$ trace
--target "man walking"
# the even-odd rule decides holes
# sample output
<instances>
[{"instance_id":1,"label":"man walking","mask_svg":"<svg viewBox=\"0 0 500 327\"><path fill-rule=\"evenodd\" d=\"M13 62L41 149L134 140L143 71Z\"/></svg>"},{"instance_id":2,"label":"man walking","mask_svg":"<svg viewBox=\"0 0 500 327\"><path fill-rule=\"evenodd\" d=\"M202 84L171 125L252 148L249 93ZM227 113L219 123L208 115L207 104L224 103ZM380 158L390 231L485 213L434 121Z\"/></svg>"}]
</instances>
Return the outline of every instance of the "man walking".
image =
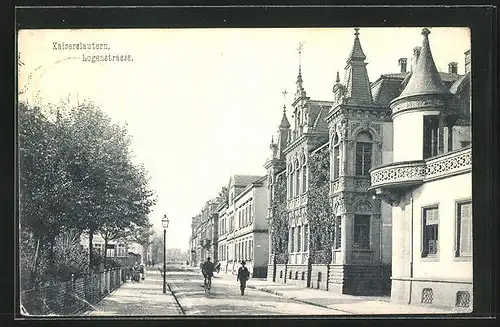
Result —
<instances>
[{"instance_id":1,"label":"man walking","mask_svg":"<svg viewBox=\"0 0 500 327\"><path fill-rule=\"evenodd\" d=\"M242 265L238 270L237 281L241 282L240 283L240 287L241 295L244 295L244 291L246 287L246 283L249 278L250 274L248 270L245 266L246 262L242 260L241 265Z\"/></svg>"}]
</instances>

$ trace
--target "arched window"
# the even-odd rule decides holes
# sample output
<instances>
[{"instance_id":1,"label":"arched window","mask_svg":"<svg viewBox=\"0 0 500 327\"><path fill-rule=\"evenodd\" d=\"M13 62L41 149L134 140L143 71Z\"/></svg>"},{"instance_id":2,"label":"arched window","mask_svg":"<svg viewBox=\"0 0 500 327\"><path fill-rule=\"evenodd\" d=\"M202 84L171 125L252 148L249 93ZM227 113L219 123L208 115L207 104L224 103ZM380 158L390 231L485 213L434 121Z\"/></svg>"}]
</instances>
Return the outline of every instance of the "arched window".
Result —
<instances>
[{"instance_id":1,"label":"arched window","mask_svg":"<svg viewBox=\"0 0 500 327\"><path fill-rule=\"evenodd\" d=\"M356 137L356 164L355 171L356 175L368 175L371 168L372 160L372 149L373 145L372 138L370 134L366 132L360 132Z\"/></svg>"},{"instance_id":2,"label":"arched window","mask_svg":"<svg viewBox=\"0 0 500 327\"><path fill-rule=\"evenodd\" d=\"M333 148L333 161L332 159L333 167L333 180L335 180L339 178L340 158L340 150L339 152L340 144L339 139L337 134L335 133L332 140Z\"/></svg>"},{"instance_id":3,"label":"arched window","mask_svg":"<svg viewBox=\"0 0 500 327\"><path fill-rule=\"evenodd\" d=\"M307 190L307 165L306 158L303 154L302 156L302 161L301 159L302 165L302 193L305 193Z\"/></svg>"},{"instance_id":4,"label":"arched window","mask_svg":"<svg viewBox=\"0 0 500 327\"><path fill-rule=\"evenodd\" d=\"M293 168L291 164L290 163L288 171L289 173L289 179L288 184L289 188L288 196L290 199L293 198Z\"/></svg>"},{"instance_id":5,"label":"arched window","mask_svg":"<svg viewBox=\"0 0 500 327\"><path fill-rule=\"evenodd\" d=\"M301 168L298 160L296 160L295 163L295 196L298 196L300 193L300 168Z\"/></svg>"}]
</instances>

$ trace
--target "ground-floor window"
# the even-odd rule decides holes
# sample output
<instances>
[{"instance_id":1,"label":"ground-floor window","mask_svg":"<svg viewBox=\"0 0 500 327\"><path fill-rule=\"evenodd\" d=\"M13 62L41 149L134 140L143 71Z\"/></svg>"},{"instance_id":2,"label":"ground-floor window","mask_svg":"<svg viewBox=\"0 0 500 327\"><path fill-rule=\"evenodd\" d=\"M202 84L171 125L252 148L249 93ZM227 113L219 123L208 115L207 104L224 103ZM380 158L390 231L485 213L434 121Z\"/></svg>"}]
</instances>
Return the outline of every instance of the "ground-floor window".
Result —
<instances>
[{"instance_id":1,"label":"ground-floor window","mask_svg":"<svg viewBox=\"0 0 500 327\"><path fill-rule=\"evenodd\" d=\"M358 249L370 249L370 215L355 215L354 220L354 247Z\"/></svg>"},{"instance_id":2,"label":"ground-floor window","mask_svg":"<svg viewBox=\"0 0 500 327\"><path fill-rule=\"evenodd\" d=\"M422 247L422 257L426 257L433 256L437 255L438 249L438 229L439 225L438 206L425 208L423 210L422 224L423 228L422 234L423 236Z\"/></svg>"},{"instance_id":3,"label":"ground-floor window","mask_svg":"<svg viewBox=\"0 0 500 327\"><path fill-rule=\"evenodd\" d=\"M334 241L334 248L336 249L340 249L341 247L341 220L342 222L341 216L337 216L335 219Z\"/></svg>"},{"instance_id":4,"label":"ground-floor window","mask_svg":"<svg viewBox=\"0 0 500 327\"><path fill-rule=\"evenodd\" d=\"M295 237L294 239L295 233L295 228L293 227L291 228L290 237L290 247L291 247L290 251L291 253L295 252Z\"/></svg>"},{"instance_id":5,"label":"ground-floor window","mask_svg":"<svg viewBox=\"0 0 500 327\"><path fill-rule=\"evenodd\" d=\"M118 244L118 248L117 255L119 257L125 257L126 255L126 248L124 244Z\"/></svg>"},{"instance_id":6,"label":"ground-floor window","mask_svg":"<svg viewBox=\"0 0 500 327\"><path fill-rule=\"evenodd\" d=\"M456 238L456 257L470 257L472 254L472 201L467 201L465 202L457 203Z\"/></svg>"}]
</instances>

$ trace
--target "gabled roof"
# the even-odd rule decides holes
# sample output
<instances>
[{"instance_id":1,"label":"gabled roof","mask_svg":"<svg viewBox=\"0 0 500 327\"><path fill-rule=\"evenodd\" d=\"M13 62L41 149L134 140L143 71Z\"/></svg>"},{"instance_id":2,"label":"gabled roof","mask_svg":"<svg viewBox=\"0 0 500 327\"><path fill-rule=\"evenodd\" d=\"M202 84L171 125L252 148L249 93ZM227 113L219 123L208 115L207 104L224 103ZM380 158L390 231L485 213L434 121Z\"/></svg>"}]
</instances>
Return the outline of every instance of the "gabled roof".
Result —
<instances>
[{"instance_id":1,"label":"gabled roof","mask_svg":"<svg viewBox=\"0 0 500 327\"><path fill-rule=\"evenodd\" d=\"M254 182L262 177L261 175L233 175L232 178L233 184L236 186L242 187L242 186L246 187L249 184L253 182Z\"/></svg>"},{"instance_id":2,"label":"gabled roof","mask_svg":"<svg viewBox=\"0 0 500 327\"><path fill-rule=\"evenodd\" d=\"M307 100L306 105L309 109L309 118L311 123L309 131L312 132L328 132L328 125L324 119L327 115L329 111L333 104L333 101L309 100Z\"/></svg>"},{"instance_id":3,"label":"gabled roof","mask_svg":"<svg viewBox=\"0 0 500 327\"><path fill-rule=\"evenodd\" d=\"M422 31L422 35L424 36L420 54L416 63L415 68L405 88L398 99L414 95L425 94L450 94L450 92L443 82L437 70L432 54L429 43L428 35L430 32L426 27Z\"/></svg>"},{"instance_id":4,"label":"gabled roof","mask_svg":"<svg viewBox=\"0 0 500 327\"><path fill-rule=\"evenodd\" d=\"M456 80L450 88L450 92L454 94L458 93L462 88L462 87L468 83L470 83L470 73L467 73L467 74L460 76L460 78Z\"/></svg>"}]
</instances>

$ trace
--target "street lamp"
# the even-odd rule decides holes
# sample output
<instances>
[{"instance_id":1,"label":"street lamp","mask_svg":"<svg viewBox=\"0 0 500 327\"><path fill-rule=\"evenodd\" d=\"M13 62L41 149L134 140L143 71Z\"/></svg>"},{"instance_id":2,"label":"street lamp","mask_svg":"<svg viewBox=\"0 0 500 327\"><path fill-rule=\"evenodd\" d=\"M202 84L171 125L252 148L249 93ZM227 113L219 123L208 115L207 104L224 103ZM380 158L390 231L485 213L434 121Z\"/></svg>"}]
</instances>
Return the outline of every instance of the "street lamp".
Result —
<instances>
[{"instance_id":1,"label":"street lamp","mask_svg":"<svg viewBox=\"0 0 500 327\"><path fill-rule=\"evenodd\" d=\"M163 292L165 295L166 291L166 231L168 227L169 221L166 215L166 213L162 219L162 225L164 232L164 251L163 270Z\"/></svg>"}]
</instances>

